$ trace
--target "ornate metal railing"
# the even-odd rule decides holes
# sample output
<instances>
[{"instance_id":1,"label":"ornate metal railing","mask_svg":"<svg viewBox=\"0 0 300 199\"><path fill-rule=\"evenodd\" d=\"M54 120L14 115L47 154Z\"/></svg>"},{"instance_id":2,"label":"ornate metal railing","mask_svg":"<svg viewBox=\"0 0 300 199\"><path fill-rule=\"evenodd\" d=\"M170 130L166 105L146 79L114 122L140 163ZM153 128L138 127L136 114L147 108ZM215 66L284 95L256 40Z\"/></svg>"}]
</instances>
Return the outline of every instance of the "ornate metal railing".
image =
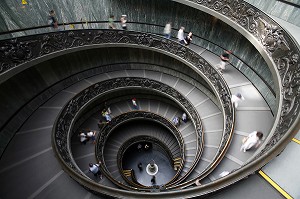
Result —
<instances>
[{"instance_id":1,"label":"ornate metal railing","mask_svg":"<svg viewBox=\"0 0 300 199\"><path fill-rule=\"evenodd\" d=\"M253 157L249 159L247 164L241 169L235 170L236 178L241 178L241 172L245 176L264 165L282 151L285 146L299 129L299 108L300 97L299 93L300 87L300 66L299 55L300 53L299 46L289 34L277 23L266 14L255 7L241 0L233 1L226 1L214 0L210 1L196 0L176 0L177 2L185 4L213 15L228 23L237 30L243 34L258 48L268 64L273 73L277 90L276 94L279 107L274 126L263 148ZM238 180L236 179L230 182L232 183Z\"/></svg>"},{"instance_id":2,"label":"ornate metal railing","mask_svg":"<svg viewBox=\"0 0 300 199\"><path fill-rule=\"evenodd\" d=\"M53 136L54 147L57 152L60 159L64 167L68 167L68 170L73 170L77 173L77 180L79 180L83 186L87 186L88 181L83 180L84 176L78 168L75 163L71 155L69 150L68 141L70 138L70 132L72 128L73 123L78 113L86 103L92 100L100 95L105 95L105 93L112 89L116 89L125 88L127 89L141 87L139 88L156 90L162 92L170 97L179 104L185 109L194 123L197 134L200 136L199 140L203 140L202 131L200 119L196 111L194 110L192 105L179 93L174 89L168 86L156 81L142 78L118 78L116 79L111 79L91 86L83 91L77 95L65 106L60 115L56 123ZM124 185L121 185L122 188L128 189L128 186ZM202 153L198 146L198 154ZM69 173L73 176L73 171ZM99 140L100 144L103 140ZM78 177L80 174L82 177ZM93 187L88 187L91 189ZM76 179L76 177L72 178Z\"/></svg>"},{"instance_id":3,"label":"ornate metal railing","mask_svg":"<svg viewBox=\"0 0 300 199\"><path fill-rule=\"evenodd\" d=\"M66 49L79 50L85 47L88 48L95 45L114 44L129 46L133 45L134 46L145 47L149 49L157 50L163 52L168 53L178 59L185 60L187 64L193 65L196 72L204 76L213 87L215 94L219 96L223 106L226 117L224 120L225 122L225 134L231 135L233 127L233 116L234 110L231 105L230 98L230 91L224 80L216 70L212 67L199 55L193 51L173 41L164 39L162 37L145 33L139 33L126 31L112 30L79 30L77 31L54 33L50 33L47 35L38 35L36 39L42 43L42 49L40 55L44 55L56 53L66 53ZM202 151L202 147L200 147L196 158L198 160ZM202 135L202 130L198 127L196 128L200 136ZM225 142L229 144L231 136L227 136ZM199 142L202 141L203 137L199 137ZM195 115L191 115L191 118L196 118ZM192 171L191 169L187 175ZM33 59L34 56L30 57ZM216 158L221 158L221 156Z\"/></svg>"},{"instance_id":4,"label":"ornate metal railing","mask_svg":"<svg viewBox=\"0 0 300 199\"><path fill-rule=\"evenodd\" d=\"M253 41L260 44L257 48L264 50L264 56L270 66L276 72L278 79L278 88L276 92L280 107L278 111L276 122L268 142L260 153L256 157L253 161L241 169L226 177L219 180L212 185L208 185L195 190L190 190L183 192L168 192L159 194L159 198L176 196L181 197L187 196L193 192L194 195L201 195L223 187L226 185L231 184L248 175L255 170L268 162L271 158L276 156L284 147L293 135L293 129L296 134L299 124L299 79L300 75L299 64L299 49L297 45L289 35L279 25L266 15L259 10L243 1L201 1L180 1L183 2L191 2L219 14L219 16L228 20L237 27L241 28L248 34L253 36ZM144 193L129 193L114 189L115 193L110 193L110 189L103 187L99 191L117 196L132 197L137 198L148 195ZM11 58L17 62L23 57L31 59L31 55L17 54ZM96 184L89 185L84 179L82 183L90 189L97 190ZM74 174L73 178L81 179L79 175ZM21 48L26 49L28 46L21 44ZM68 167L64 167L69 170L72 166ZM58 48L59 51L65 48ZM69 123L64 126L68 127ZM151 195L154 197L157 195Z\"/></svg>"},{"instance_id":5,"label":"ornate metal railing","mask_svg":"<svg viewBox=\"0 0 300 199\"><path fill-rule=\"evenodd\" d=\"M110 171L107 168L105 162L104 151L106 143L109 138L110 134L115 128L124 123L129 121L136 120L141 120L141 119L154 121L161 124L172 132L176 139L179 147L180 156L184 160L185 155L184 154L184 142L183 138L181 134L178 130L172 123L172 122L161 116L150 112L142 111L133 111L131 112L124 113L118 116L113 118L111 122L104 127L97 138L96 156L103 164L103 170L106 175L110 175ZM124 140L125 144L120 147L116 161L119 167L119 171L123 170L121 161L122 153L131 142L136 142L136 140L142 139L138 136L133 138L128 141ZM174 177L171 181L175 180L183 169L181 168ZM171 158L175 155L172 152L168 153ZM170 150L165 146L166 151ZM145 135L143 139L148 138ZM154 137L150 139L156 140ZM142 188L147 188L146 186Z\"/></svg>"},{"instance_id":6,"label":"ornate metal railing","mask_svg":"<svg viewBox=\"0 0 300 199\"><path fill-rule=\"evenodd\" d=\"M260 46L256 47L262 49L270 67L274 71L278 78L274 78L278 81L278 87L276 92L278 100L279 108L275 125L265 145L263 150L250 162L242 168L226 177L219 180L213 185L201 187L197 190L190 190L199 195L210 192L214 189L220 189L225 185L231 184L248 175L268 162L271 158L276 156L284 147L293 135L293 131L297 133L299 117L299 79L300 75L299 64L299 49L297 45L289 35L274 21L258 9L242 1L216 1L180 1L178 2L186 3L200 9L204 8L216 12L221 17L231 22L235 26L240 28L248 34L254 37L249 39ZM167 194L163 194L159 197L167 196ZM179 196L185 194L175 193ZM172 195L171 192L168 196ZM138 194L132 196L138 196Z\"/></svg>"},{"instance_id":7,"label":"ornate metal railing","mask_svg":"<svg viewBox=\"0 0 300 199\"><path fill-rule=\"evenodd\" d=\"M112 30L98 30L96 31L86 30L77 31L58 33L51 33L48 35L39 35L40 38L43 44L43 49L40 54L41 55L52 54L56 52L62 53L63 50L93 45L114 44L122 44L125 46L132 46L129 44L132 44L168 53L178 59L187 61L186 63L196 66L195 71L207 78L209 83L214 86L215 93L219 95L226 115L228 115L225 122L226 124L225 134L232 134L233 120L233 111L230 100L230 92L225 82L217 72L209 64L193 51L173 41L167 40L161 37L143 33L128 32ZM65 134L72 122L76 111L86 100L88 95L92 95L98 93L103 92L103 88L97 84L93 89L86 89L81 95L71 100L69 104L64 109L63 117L58 120L56 128L56 133L53 137L56 149L60 154L60 159L64 161L64 167L68 167L69 171L73 170L77 173L74 178L78 180L81 179L80 175L84 176L73 162L68 152L67 142L68 134ZM105 84L108 88L115 87L118 83L127 82L120 79L114 81L111 80ZM203 139L201 127L197 126L196 128L199 135L199 142ZM177 95L174 89L169 89L174 99L180 99L180 96ZM195 121L200 120L196 113L189 116ZM144 82L142 81L138 83L144 83L143 87L150 86L148 81ZM196 159L199 159L203 147L201 147L197 156ZM161 83L157 82L155 87L162 87ZM29 60L33 60L34 56L28 56ZM132 82L128 82L126 86L130 86ZM189 104L182 104L183 106L187 106ZM162 89L166 89L163 85ZM231 142L227 139L227 143ZM132 79L127 78L128 81ZM84 186L88 186L86 183Z\"/></svg>"},{"instance_id":8,"label":"ornate metal railing","mask_svg":"<svg viewBox=\"0 0 300 199\"><path fill-rule=\"evenodd\" d=\"M262 95L266 101L273 113L276 107L273 107L269 100L273 101L273 97L271 99L269 94L268 96L270 99L266 98L264 91L268 90L267 93L272 93L275 100L275 92L269 82L268 82L254 69L249 65L241 58L237 54L232 54L232 56L239 60L238 63L243 63L247 68L253 72L251 77L255 79L258 78L260 79L260 84L264 84L266 88L262 91L257 82L253 82L253 85L258 88L258 90ZM75 28L79 29L81 28L84 29L90 29L88 28L95 29L104 28L108 26L106 21L81 21L79 22L75 22L63 23L59 24L63 30L63 31L68 30L68 25L80 25ZM0 32L0 39L1 35L17 33L18 36L22 35L48 33L52 31L51 27L48 25L43 26L33 27L28 28L13 30L5 32ZM19 43L14 38L11 42L3 41L2 43L0 40L0 46L5 46L2 51L5 56L2 57L6 59L6 56L10 59L12 53L18 52L16 53L22 54L24 49L20 48L21 47L15 44ZM127 22L130 27L135 30L137 25L140 26L145 26L145 29L153 34L157 34L161 35L163 31L164 25L140 22L136 22L130 21L132 22ZM223 52L224 48L214 42L206 38L198 36L194 31L193 36L193 44L204 48L206 47L200 44L209 42L213 46L215 46L215 50L220 49L218 50ZM4 73L5 71L10 68L4 64L0 69L0 75L3 69ZM173 35L177 34L178 29L172 27ZM231 63L236 69L240 70L239 68L235 63ZM205 49L215 54L216 52L209 50L211 49ZM241 71L245 76L245 77L249 79L249 77ZM19 40L23 37L19 37L17 39ZM17 56L13 59L19 59ZM155 27L152 31L151 27ZM154 31L158 29L158 32ZM217 53L218 57L220 55ZM255 78L253 75L255 73ZM11 37L12 35L8 36ZM118 23L118 21L115 22ZM30 33L27 32L30 31Z\"/></svg>"},{"instance_id":9,"label":"ornate metal railing","mask_svg":"<svg viewBox=\"0 0 300 199\"><path fill-rule=\"evenodd\" d=\"M173 162L174 155L168 147L168 146L158 139L148 136L138 136L125 141L124 143L120 148L118 152L117 159L119 171L123 174L122 170L124 170L122 161L123 161L124 154L128 149L130 147L134 144L141 142L150 142L153 144L154 150L157 150L164 154L168 159L171 166ZM176 173L172 179L168 182L166 184L176 179L180 173L183 167L181 167ZM126 176L122 175L122 176L129 184L131 183L130 181L128 182ZM181 158L184 158L184 153L180 154L179 154ZM138 183L136 182L138 181L133 181L134 184L132 184L133 186ZM146 186L146 188L152 188L153 186L154 185L150 186ZM132 168L126 168L126 170L130 169L133 170ZM176 130L176 127L174 126L175 129L173 130ZM178 144L178 148L180 147ZM184 161L181 162L184 163Z\"/></svg>"}]
</instances>

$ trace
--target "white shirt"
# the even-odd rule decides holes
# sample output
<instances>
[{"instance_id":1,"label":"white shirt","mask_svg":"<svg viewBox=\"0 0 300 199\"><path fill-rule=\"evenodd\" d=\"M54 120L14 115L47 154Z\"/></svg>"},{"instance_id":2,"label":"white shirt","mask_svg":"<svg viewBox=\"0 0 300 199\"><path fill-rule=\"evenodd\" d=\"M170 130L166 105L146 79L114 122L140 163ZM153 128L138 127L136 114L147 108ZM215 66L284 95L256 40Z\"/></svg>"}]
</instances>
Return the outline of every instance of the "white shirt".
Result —
<instances>
[{"instance_id":1,"label":"white shirt","mask_svg":"<svg viewBox=\"0 0 300 199\"><path fill-rule=\"evenodd\" d=\"M241 146L241 150L247 150L251 148L255 145L259 144L260 142L260 141L256 134L257 134L257 131L254 131L248 135L248 138L246 142Z\"/></svg>"},{"instance_id":2,"label":"white shirt","mask_svg":"<svg viewBox=\"0 0 300 199\"><path fill-rule=\"evenodd\" d=\"M91 131L86 134L88 135L86 136L91 137L95 134Z\"/></svg>"},{"instance_id":3,"label":"white shirt","mask_svg":"<svg viewBox=\"0 0 300 199\"><path fill-rule=\"evenodd\" d=\"M242 98L238 98L236 95L232 95L231 100L231 101L235 106L236 109L238 106L238 102L245 99L244 98L242 95Z\"/></svg>"},{"instance_id":4,"label":"white shirt","mask_svg":"<svg viewBox=\"0 0 300 199\"><path fill-rule=\"evenodd\" d=\"M86 140L87 139L85 134L83 133L81 133L80 136L80 141L82 142Z\"/></svg>"},{"instance_id":5,"label":"white shirt","mask_svg":"<svg viewBox=\"0 0 300 199\"><path fill-rule=\"evenodd\" d=\"M173 120L173 122L176 126L179 122L178 117L174 117Z\"/></svg>"},{"instance_id":6,"label":"white shirt","mask_svg":"<svg viewBox=\"0 0 300 199\"><path fill-rule=\"evenodd\" d=\"M182 118L182 120L186 120L187 118L187 117L186 113L183 113Z\"/></svg>"},{"instance_id":7,"label":"white shirt","mask_svg":"<svg viewBox=\"0 0 300 199\"><path fill-rule=\"evenodd\" d=\"M183 29L180 29L178 32L178 33L177 37L179 41L184 40L184 33Z\"/></svg>"},{"instance_id":8,"label":"white shirt","mask_svg":"<svg viewBox=\"0 0 300 199\"><path fill-rule=\"evenodd\" d=\"M98 166L99 168L99 165L98 164L94 164L93 166L88 169L94 174L97 174L99 170Z\"/></svg>"},{"instance_id":9,"label":"white shirt","mask_svg":"<svg viewBox=\"0 0 300 199\"><path fill-rule=\"evenodd\" d=\"M164 29L164 34L170 34L171 32L171 24L166 24L166 25Z\"/></svg>"},{"instance_id":10,"label":"white shirt","mask_svg":"<svg viewBox=\"0 0 300 199\"><path fill-rule=\"evenodd\" d=\"M132 104L135 106L137 106L137 104L135 100L133 98L132 100Z\"/></svg>"}]
</instances>

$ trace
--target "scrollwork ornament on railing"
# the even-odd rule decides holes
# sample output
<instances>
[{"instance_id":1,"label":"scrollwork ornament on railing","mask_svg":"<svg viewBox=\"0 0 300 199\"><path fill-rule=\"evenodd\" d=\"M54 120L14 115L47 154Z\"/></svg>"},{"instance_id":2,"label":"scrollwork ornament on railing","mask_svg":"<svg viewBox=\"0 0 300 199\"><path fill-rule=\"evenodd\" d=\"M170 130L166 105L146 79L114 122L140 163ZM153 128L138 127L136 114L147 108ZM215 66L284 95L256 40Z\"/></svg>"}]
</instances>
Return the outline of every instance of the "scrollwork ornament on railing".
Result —
<instances>
[{"instance_id":1,"label":"scrollwork ornament on railing","mask_svg":"<svg viewBox=\"0 0 300 199\"><path fill-rule=\"evenodd\" d=\"M0 45L0 57L1 59L0 74L11 68L16 66L22 63L30 60L34 57L33 55L33 51L38 43L38 41L36 40L22 41L18 41L18 39L12 39Z\"/></svg>"},{"instance_id":2,"label":"scrollwork ornament on railing","mask_svg":"<svg viewBox=\"0 0 300 199\"><path fill-rule=\"evenodd\" d=\"M251 33L254 35L257 35L257 31L258 17L259 17L261 12L253 7L254 6L250 6L245 2L241 0L190 0L202 6L204 6L208 8L218 12L223 15L229 18L233 21L246 29Z\"/></svg>"},{"instance_id":3,"label":"scrollwork ornament on railing","mask_svg":"<svg viewBox=\"0 0 300 199\"><path fill-rule=\"evenodd\" d=\"M0 41L0 53L1 58L0 62L2 74L15 67L19 66L32 60L55 54L59 55L63 51L89 45L106 44L132 44L160 50L174 55L191 64L195 64L197 69L209 79L216 89L216 92L222 95L225 90L230 93L229 89L226 90L227 86L223 78L221 78L220 74L196 53L182 45L175 42L156 35L145 33L117 30L76 30L72 31L55 32L38 35L27 36L9 40L4 40ZM179 99L188 111L193 106L186 102L183 96L179 95L175 89L169 88L160 82L152 82L142 79L137 79L133 80L129 78L125 79L120 78L113 81L109 81L93 85L93 87L88 88L82 93L71 100L69 104L64 109L63 114L63 120L59 119L57 131L60 135L55 137L58 146L62 147L61 150L62 157L66 159L67 164L72 165L72 159L64 147L67 143L63 134L70 128L72 120L82 105L88 102L91 96L99 95L107 89L113 89L122 84L124 87L129 86L137 86L142 85L147 88L147 87L165 92L174 99ZM198 136L202 136L202 127L196 121L196 128ZM195 121L200 120L197 114L190 110L191 118ZM222 101L223 105L229 102ZM222 100L229 100L223 97ZM230 109L232 107L223 106ZM227 113L233 111L226 110ZM199 150L199 155L203 152ZM234 119L231 115L231 121ZM231 133L230 131L224 133Z\"/></svg>"},{"instance_id":4,"label":"scrollwork ornament on railing","mask_svg":"<svg viewBox=\"0 0 300 199\"><path fill-rule=\"evenodd\" d=\"M124 155L124 154L128 149L128 148L134 144L144 142L150 142L154 144L154 145L158 145L161 149L162 153L166 153L169 160L169 162L172 166L175 156L174 155L165 143L161 141L161 140L154 137L148 136L137 136L128 140L124 140L123 144L120 147L117 154L117 163L119 170L120 173L126 182L128 179L125 175L124 176L122 171L131 169L133 168L124 168L122 162ZM183 167L181 163L180 167L177 171L175 176L174 176L170 182L174 181L180 173ZM163 117L162 119L159 118L160 122L162 122L165 124L169 123L172 126L171 122L166 121ZM142 112L143 117L147 118L147 116L145 115L154 114L150 112L144 112L143 114ZM181 160L183 160L184 150L179 150L183 152L180 156ZM158 117L154 115L150 117L152 118L150 119L156 120ZM180 148L184 146L183 141L180 145L179 143L179 148ZM131 185L135 185L137 184L133 184L136 182L138 183L137 185L139 186L142 184L139 184L136 179L136 181ZM152 186L151 187L142 185L144 189L145 188L151 188ZM176 131L177 131L177 127L171 127ZM174 147L172 147L173 149L172 150L174 151ZM184 162L185 161L181 162L184 163ZM131 184L131 182L128 183Z\"/></svg>"},{"instance_id":5,"label":"scrollwork ornament on railing","mask_svg":"<svg viewBox=\"0 0 300 199\"><path fill-rule=\"evenodd\" d=\"M184 142L180 132L178 130L170 121L168 121L164 118L163 117L153 113L142 111L131 111L133 112L128 112L120 115L112 119L112 121L106 125L105 126L101 131L97 138L96 155L99 161L103 163L102 166L102 171L103 169L105 175L109 177L108 175L111 175L110 171L107 169L103 151L107 140L110 135L110 134L115 127L121 124L130 120L137 119L150 119L151 121L155 121L160 123L162 124L170 130L175 136L177 140L180 150L180 152L182 160L184 160ZM183 168L182 166L177 172L175 176L176 178L172 179L172 181L175 180L180 173ZM170 157L175 157L173 153L170 152L170 154L168 153ZM117 185L120 184L117 182L113 182ZM120 169L119 168L120 172L122 171L121 167ZM119 157L118 159L117 157L118 161L120 161ZM169 148L168 150L165 151L169 151Z\"/></svg>"},{"instance_id":6,"label":"scrollwork ornament on railing","mask_svg":"<svg viewBox=\"0 0 300 199\"><path fill-rule=\"evenodd\" d=\"M170 121L168 121L164 118L156 114L148 112L142 111L132 111L134 112L129 112L118 116L114 118L113 119L112 121L103 128L97 139L96 155L101 162L103 162L102 166L104 167L103 169L106 175L111 175L105 164L105 160L103 154L104 148L109 135L113 128L120 124L129 121L127 120L138 119L150 119L150 120L158 122L162 124L173 132L177 140L180 149L181 159L184 160L184 142L180 132L178 130ZM183 168L182 166L177 172L173 179L169 182L175 181L178 176ZM171 153L170 152L169 157L174 157L170 159L174 159L175 155L175 154ZM164 151L169 151L169 149L168 149ZM200 139L200 143L202 142ZM120 167L120 171L122 170ZM120 160L119 158L116 159ZM175 152L177 151L172 151Z\"/></svg>"},{"instance_id":7,"label":"scrollwork ornament on railing","mask_svg":"<svg viewBox=\"0 0 300 199\"><path fill-rule=\"evenodd\" d=\"M277 66L280 75L282 80L282 94L283 98L282 107L278 124L275 131L270 140L265 147L254 159L257 159L276 145L280 140L286 133L294 122L296 117L299 113L300 93L300 71L299 54L289 53L288 55L282 58L278 58L274 60Z\"/></svg>"},{"instance_id":8,"label":"scrollwork ornament on railing","mask_svg":"<svg viewBox=\"0 0 300 199\"><path fill-rule=\"evenodd\" d=\"M242 27L255 37L261 44L267 53L274 62L279 72L281 79L281 86L282 90L281 94L283 98L283 103L280 105L282 109L279 122L276 127L276 129L270 141L255 159L256 159L264 154L276 144L288 130L296 120L299 114L299 89L300 91L299 78L300 74L299 67L299 49L297 45L285 30L278 25L275 21L255 7L242 0L235 0L231 1L227 0L189 0L195 3L213 10L227 17Z\"/></svg>"},{"instance_id":9,"label":"scrollwork ornament on railing","mask_svg":"<svg viewBox=\"0 0 300 199\"><path fill-rule=\"evenodd\" d=\"M212 9L229 18L236 23L244 28L259 40L269 54L276 56L288 51L291 49L288 40L290 40L284 30L275 22L259 10L247 3L241 0L228 1L214 0L209 1L194 1L198 4Z\"/></svg>"},{"instance_id":10,"label":"scrollwork ornament on railing","mask_svg":"<svg viewBox=\"0 0 300 199\"><path fill-rule=\"evenodd\" d=\"M270 141L257 157L261 156L273 146L281 139L298 117L299 113L299 94L300 90L299 79L300 75L299 64L299 49L287 32L283 29L275 22L261 11L247 3L241 0L189 0L220 13L242 27L254 36L261 44L274 62L280 74L283 100L281 113L279 122L275 131ZM206 66L207 63L202 61L200 57L189 52L189 49L170 40L169 40L143 33L135 33L116 30L81 30L77 31L72 31L49 33L0 41L0 75L13 68L37 58L67 49L87 45L107 43L118 43L142 45L160 49L176 55L194 64L198 62L197 67L203 74L207 75L221 97L226 114L232 112L228 105L230 101L222 89L222 84L221 79L215 71ZM66 151L65 132L70 127L72 118L81 103L80 100L87 100L84 98L79 98L71 102L65 110L63 119L58 119L55 139L62 157L70 167L75 168L72 162L72 159ZM96 85L90 92L94 95L99 94L105 90L100 85ZM226 124L230 124L233 120L233 116L226 118ZM226 125L226 134L230 127Z\"/></svg>"},{"instance_id":11,"label":"scrollwork ornament on railing","mask_svg":"<svg viewBox=\"0 0 300 199\"><path fill-rule=\"evenodd\" d=\"M69 102L64 108L59 117L56 124L54 135L54 141L57 148L59 154L66 164L76 172L83 175L77 168L75 163L68 148L68 140L70 139L71 131L71 126L72 122L76 116L77 112L86 104L91 100L101 94L113 89L120 88L124 88L128 89L131 87L138 87L146 89L152 89L166 94L170 96L175 99L184 106L187 111L191 114L193 121L195 121L195 128L200 131L197 134L198 137L202 137L201 124L200 118L191 103L186 99L176 90L160 82L143 78L133 78L128 77L122 78L110 79L93 85L89 87L82 91L73 98ZM116 125L121 121L130 117L138 117L138 113L130 113L111 121L110 125L107 125L102 131L109 131L106 128L112 127ZM104 143L107 137L100 136L98 142L100 143ZM146 115L146 117L153 119L154 115ZM172 127L169 123L164 122L165 125L169 126L170 130ZM102 159L102 154L99 154L99 158ZM199 150L198 153L202 153L202 150ZM201 143L197 143L198 147Z\"/></svg>"},{"instance_id":12,"label":"scrollwork ornament on railing","mask_svg":"<svg viewBox=\"0 0 300 199\"><path fill-rule=\"evenodd\" d=\"M290 48L287 40L284 35L283 29L279 26L271 21L267 21L267 20L261 17L259 17L258 28L258 38L267 51L270 55L270 56L275 57L287 55L290 50Z\"/></svg>"},{"instance_id":13,"label":"scrollwork ornament on railing","mask_svg":"<svg viewBox=\"0 0 300 199\"><path fill-rule=\"evenodd\" d=\"M181 149L181 153L183 156L184 152L184 146L183 139L181 134L178 130L172 123L161 116L158 115L150 112L140 111L131 111L133 112L128 112L120 115L116 117L102 129L101 133L98 137L96 154L97 156L102 154L103 149L104 151L104 146L106 142L107 138L112 130L114 128L118 125L125 122L129 120L138 119L149 119L153 121L155 121L162 124L170 130L175 136ZM171 155L174 156L174 154Z\"/></svg>"}]
</instances>

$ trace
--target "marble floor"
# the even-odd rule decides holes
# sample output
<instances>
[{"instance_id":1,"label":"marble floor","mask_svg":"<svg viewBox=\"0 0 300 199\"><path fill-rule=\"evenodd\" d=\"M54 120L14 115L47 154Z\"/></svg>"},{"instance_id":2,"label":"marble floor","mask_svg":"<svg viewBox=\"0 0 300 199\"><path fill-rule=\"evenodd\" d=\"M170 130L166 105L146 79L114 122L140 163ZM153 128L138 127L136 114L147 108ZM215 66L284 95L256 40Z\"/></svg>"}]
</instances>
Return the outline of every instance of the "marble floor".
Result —
<instances>
[{"instance_id":1,"label":"marble floor","mask_svg":"<svg viewBox=\"0 0 300 199\"><path fill-rule=\"evenodd\" d=\"M125 153L123 164L123 169L133 169L135 173L137 181L141 184L148 186L157 185L162 185L168 182L173 178L176 173L173 168L166 154L159 150L156 150L156 147L151 148L147 150L138 150L135 146L133 150L133 148L129 149L130 150ZM156 183L151 183L152 175L150 175L146 172L146 168L147 166L153 159L158 167L158 171L156 175L155 173ZM138 163L142 163L142 168L141 171L138 167Z\"/></svg>"}]
</instances>

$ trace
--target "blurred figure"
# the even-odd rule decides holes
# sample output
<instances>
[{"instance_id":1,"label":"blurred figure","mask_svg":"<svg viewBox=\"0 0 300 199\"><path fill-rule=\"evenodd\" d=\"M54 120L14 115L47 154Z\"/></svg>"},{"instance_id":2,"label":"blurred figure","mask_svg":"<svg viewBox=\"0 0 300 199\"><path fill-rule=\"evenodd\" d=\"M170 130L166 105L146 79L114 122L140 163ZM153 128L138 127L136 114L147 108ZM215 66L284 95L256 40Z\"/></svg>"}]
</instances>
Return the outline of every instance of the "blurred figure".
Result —
<instances>
[{"instance_id":1,"label":"blurred figure","mask_svg":"<svg viewBox=\"0 0 300 199\"><path fill-rule=\"evenodd\" d=\"M178 41L180 44L184 44L185 43L184 40L185 39L184 36L184 29L186 28L182 27L179 29L177 36L178 40Z\"/></svg>"},{"instance_id":2,"label":"blurred figure","mask_svg":"<svg viewBox=\"0 0 300 199\"><path fill-rule=\"evenodd\" d=\"M225 50L223 54L221 55L220 56L221 62L220 60L219 64L216 65L216 67L222 74L224 69L225 71L225 67L227 63L229 60L229 55L233 53L232 52L231 50Z\"/></svg>"},{"instance_id":3,"label":"blurred figure","mask_svg":"<svg viewBox=\"0 0 300 199\"><path fill-rule=\"evenodd\" d=\"M140 172L143 170L142 165L141 161L140 163L139 161L138 166Z\"/></svg>"},{"instance_id":4,"label":"blurred figure","mask_svg":"<svg viewBox=\"0 0 300 199\"><path fill-rule=\"evenodd\" d=\"M192 32L189 32L187 36L185 37L184 41L186 46L189 46L192 40Z\"/></svg>"},{"instance_id":5,"label":"blurred figure","mask_svg":"<svg viewBox=\"0 0 300 199\"><path fill-rule=\"evenodd\" d=\"M89 172L92 172L93 173L95 177L100 177L100 179L102 179L102 175L99 166L100 168L100 161L99 164L97 164L89 163Z\"/></svg>"},{"instance_id":6,"label":"blurred figure","mask_svg":"<svg viewBox=\"0 0 300 199\"><path fill-rule=\"evenodd\" d=\"M152 184L156 184L156 177L154 176L152 176L151 181Z\"/></svg>"},{"instance_id":7,"label":"blurred figure","mask_svg":"<svg viewBox=\"0 0 300 199\"><path fill-rule=\"evenodd\" d=\"M78 136L80 137L80 142L85 145L88 140L88 139L85 133L81 132L80 132Z\"/></svg>"},{"instance_id":8,"label":"blurred figure","mask_svg":"<svg viewBox=\"0 0 300 199\"><path fill-rule=\"evenodd\" d=\"M230 173L229 171L224 171L219 174L220 177L224 177Z\"/></svg>"},{"instance_id":9,"label":"blurred figure","mask_svg":"<svg viewBox=\"0 0 300 199\"><path fill-rule=\"evenodd\" d=\"M248 136L243 139L243 143L240 149L240 151L246 152L246 151L250 149L254 146L256 149L259 146L263 137L263 133L262 133L258 131L253 131L253 132L248 135Z\"/></svg>"},{"instance_id":10,"label":"blurred figure","mask_svg":"<svg viewBox=\"0 0 300 199\"><path fill-rule=\"evenodd\" d=\"M110 15L109 20L108 18L108 23L109 29L115 29L116 28L114 22L114 15Z\"/></svg>"},{"instance_id":11,"label":"blurred figure","mask_svg":"<svg viewBox=\"0 0 300 199\"><path fill-rule=\"evenodd\" d=\"M232 104L235 106L236 109L238 106L238 102L246 99L239 93L235 94L237 95L232 95L231 100Z\"/></svg>"},{"instance_id":12,"label":"blurred figure","mask_svg":"<svg viewBox=\"0 0 300 199\"><path fill-rule=\"evenodd\" d=\"M142 151L142 144L140 142L137 147L138 151Z\"/></svg>"},{"instance_id":13,"label":"blurred figure","mask_svg":"<svg viewBox=\"0 0 300 199\"><path fill-rule=\"evenodd\" d=\"M165 38L170 39L171 35L171 22L168 22L165 27L164 30L164 32Z\"/></svg>"},{"instance_id":14,"label":"blurred figure","mask_svg":"<svg viewBox=\"0 0 300 199\"><path fill-rule=\"evenodd\" d=\"M179 127L180 123L180 121L178 117L176 116L175 116L172 121L175 126L178 127Z\"/></svg>"},{"instance_id":15,"label":"blurred figure","mask_svg":"<svg viewBox=\"0 0 300 199\"><path fill-rule=\"evenodd\" d=\"M196 179L195 182L196 186L201 186L200 180L198 179Z\"/></svg>"},{"instance_id":16,"label":"blurred figure","mask_svg":"<svg viewBox=\"0 0 300 199\"><path fill-rule=\"evenodd\" d=\"M148 151L150 149L150 145L149 145L146 143L144 147L145 151Z\"/></svg>"},{"instance_id":17,"label":"blurred figure","mask_svg":"<svg viewBox=\"0 0 300 199\"><path fill-rule=\"evenodd\" d=\"M87 133L87 137L91 139L93 144L96 144L96 131L90 131Z\"/></svg>"},{"instance_id":18,"label":"blurred figure","mask_svg":"<svg viewBox=\"0 0 300 199\"><path fill-rule=\"evenodd\" d=\"M106 122L110 122L112 119L109 112L111 110L109 109L105 110L105 108L102 112L102 116L105 117L106 121Z\"/></svg>"},{"instance_id":19,"label":"blurred figure","mask_svg":"<svg viewBox=\"0 0 300 199\"><path fill-rule=\"evenodd\" d=\"M49 13L48 19L48 23L52 28L57 29L58 27L58 21L55 15L56 15L54 10L51 10Z\"/></svg>"},{"instance_id":20,"label":"blurred figure","mask_svg":"<svg viewBox=\"0 0 300 199\"><path fill-rule=\"evenodd\" d=\"M182 114L182 120L185 124L187 121L187 116L185 112Z\"/></svg>"},{"instance_id":21,"label":"blurred figure","mask_svg":"<svg viewBox=\"0 0 300 199\"><path fill-rule=\"evenodd\" d=\"M126 25L127 20L127 18L126 20L127 15L122 15L120 19L122 29L125 30L127 30L127 23Z\"/></svg>"},{"instance_id":22,"label":"blurred figure","mask_svg":"<svg viewBox=\"0 0 300 199\"><path fill-rule=\"evenodd\" d=\"M139 109L138 106L136 98L132 98L131 102L132 101L133 108L137 110Z\"/></svg>"}]
</instances>

